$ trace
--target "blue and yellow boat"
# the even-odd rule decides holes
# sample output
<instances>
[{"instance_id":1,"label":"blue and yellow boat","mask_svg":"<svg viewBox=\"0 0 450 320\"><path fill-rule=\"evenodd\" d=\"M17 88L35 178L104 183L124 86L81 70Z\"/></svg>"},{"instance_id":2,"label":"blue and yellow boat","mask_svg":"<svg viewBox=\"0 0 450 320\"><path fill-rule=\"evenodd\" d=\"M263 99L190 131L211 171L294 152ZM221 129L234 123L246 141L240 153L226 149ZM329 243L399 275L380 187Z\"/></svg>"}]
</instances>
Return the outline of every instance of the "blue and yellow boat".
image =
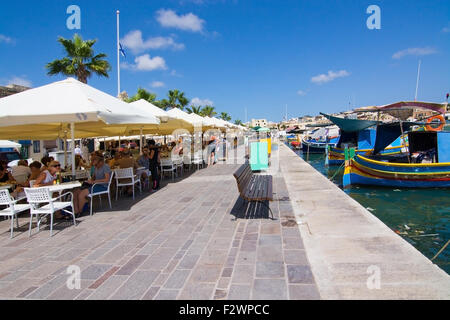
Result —
<instances>
[{"instance_id":1,"label":"blue and yellow boat","mask_svg":"<svg viewBox=\"0 0 450 320\"><path fill-rule=\"evenodd\" d=\"M340 136L339 140L335 146L329 146L326 153L325 162L327 166L343 165L345 158L345 148L355 148L356 154L364 155L368 155L372 154L376 138L376 129L373 127L381 123L377 121L340 118L321 113L340 128ZM386 155L391 155L400 153L406 151L404 147L407 143L407 138L404 136L400 136L391 144L379 153Z\"/></svg>"},{"instance_id":2,"label":"blue and yellow boat","mask_svg":"<svg viewBox=\"0 0 450 320\"><path fill-rule=\"evenodd\" d=\"M411 131L412 127L418 124L413 122L402 122L378 125L376 144L372 155L361 155L356 153L355 149L346 149L345 169L343 179L343 186L347 187L351 185L369 185L393 187L424 188L438 187L450 188L450 131ZM409 145L407 153L395 155L383 155L379 152L401 132L407 132Z\"/></svg>"}]
</instances>

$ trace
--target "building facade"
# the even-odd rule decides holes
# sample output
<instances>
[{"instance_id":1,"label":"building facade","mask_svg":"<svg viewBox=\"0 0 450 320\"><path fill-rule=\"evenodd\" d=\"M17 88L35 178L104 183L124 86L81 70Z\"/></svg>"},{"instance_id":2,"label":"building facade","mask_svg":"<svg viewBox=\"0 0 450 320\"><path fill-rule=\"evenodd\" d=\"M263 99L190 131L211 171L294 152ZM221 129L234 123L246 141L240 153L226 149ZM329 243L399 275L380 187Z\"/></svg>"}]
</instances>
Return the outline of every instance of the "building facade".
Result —
<instances>
[{"instance_id":1,"label":"building facade","mask_svg":"<svg viewBox=\"0 0 450 320\"><path fill-rule=\"evenodd\" d=\"M252 119L251 122L251 127L255 127L260 126L258 127L266 128L268 127L268 123L266 119Z\"/></svg>"}]
</instances>

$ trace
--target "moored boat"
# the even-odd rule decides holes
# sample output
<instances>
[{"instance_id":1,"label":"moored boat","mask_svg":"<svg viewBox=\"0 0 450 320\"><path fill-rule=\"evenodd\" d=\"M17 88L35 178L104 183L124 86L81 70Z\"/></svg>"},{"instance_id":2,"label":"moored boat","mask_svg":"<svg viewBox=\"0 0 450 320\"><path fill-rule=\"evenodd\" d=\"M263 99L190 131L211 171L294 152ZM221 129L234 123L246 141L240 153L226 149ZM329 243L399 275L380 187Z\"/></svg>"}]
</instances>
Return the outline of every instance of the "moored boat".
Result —
<instances>
[{"instance_id":1,"label":"moored boat","mask_svg":"<svg viewBox=\"0 0 450 320\"><path fill-rule=\"evenodd\" d=\"M326 151L325 164L329 166L342 165L345 159L345 148L355 148L356 154L367 155L372 153L376 138L376 130L374 127L378 125L379 121L341 118L321 113L340 128L340 137L336 146L329 146L328 150ZM405 137L400 136L391 144L383 150L380 151L381 154L390 155L400 153L407 150L404 148L407 144Z\"/></svg>"},{"instance_id":2,"label":"moored boat","mask_svg":"<svg viewBox=\"0 0 450 320\"><path fill-rule=\"evenodd\" d=\"M314 131L310 137L303 137L301 143L303 153L313 153L317 154L321 153L325 153L329 145L335 147L339 139L339 133L338 128L321 128Z\"/></svg>"},{"instance_id":3,"label":"moored boat","mask_svg":"<svg viewBox=\"0 0 450 320\"><path fill-rule=\"evenodd\" d=\"M354 149L346 149L345 169L343 179L343 186L347 187L351 185L367 185L416 188L446 187L450 188L450 131L410 131L416 123L401 122L381 125L377 131L377 138L372 155L361 155L356 153ZM383 149L385 145L391 143L394 138L400 131L408 134L408 150L407 154L391 155L382 155L379 151ZM436 111L444 112L447 105L443 104L441 109Z\"/></svg>"}]
</instances>

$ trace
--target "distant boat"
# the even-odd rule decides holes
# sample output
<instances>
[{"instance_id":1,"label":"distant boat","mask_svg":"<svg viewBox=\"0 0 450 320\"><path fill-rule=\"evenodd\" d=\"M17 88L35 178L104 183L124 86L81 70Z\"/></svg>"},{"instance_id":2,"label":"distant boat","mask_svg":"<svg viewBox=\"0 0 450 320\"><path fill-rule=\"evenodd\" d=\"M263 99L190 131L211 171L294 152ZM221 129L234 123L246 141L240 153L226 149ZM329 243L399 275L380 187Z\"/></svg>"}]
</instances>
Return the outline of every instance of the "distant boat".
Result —
<instances>
[{"instance_id":1,"label":"distant boat","mask_svg":"<svg viewBox=\"0 0 450 320\"><path fill-rule=\"evenodd\" d=\"M429 131L414 131L410 130L418 123L401 121L397 123L391 123L379 125L377 131L377 138L372 155L357 155L354 149L347 149L343 182L344 188L353 185L369 185L395 187L424 188L441 187L450 188L450 131ZM383 155L379 152L392 142L402 132L407 132L408 138L408 150L407 154L391 155ZM421 103L421 107L438 112L441 115L445 113L446 104ZM406 103L398 107L402 109L409 107L417 107L417 103Z\"/></svg>"},{"instance_id":2,"label":"distant boat","mask_svg":"<svg viewBox=\"0 0 450 320\"><path fill-rule=\"evenodd\" d=\"M312 135L308 138L304 137L303 136L301 144L303 153L325 153L328 146L336 146L339 139L339 132L338 128L321 128L313 131Z\"/></svg>"}]
</instances>

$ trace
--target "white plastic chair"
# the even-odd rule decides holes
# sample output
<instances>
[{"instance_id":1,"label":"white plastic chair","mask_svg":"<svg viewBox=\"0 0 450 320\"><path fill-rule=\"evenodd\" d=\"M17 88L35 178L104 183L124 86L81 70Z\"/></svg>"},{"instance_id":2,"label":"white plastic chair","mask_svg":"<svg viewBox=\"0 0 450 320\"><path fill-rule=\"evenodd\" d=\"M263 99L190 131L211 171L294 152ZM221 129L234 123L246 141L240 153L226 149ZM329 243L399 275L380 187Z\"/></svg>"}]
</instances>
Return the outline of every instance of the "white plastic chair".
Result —
<instances>
[{"instance_id":1,"label":"white plastic chair","mask_svg":"<svg viewBox=\"0 0 450 320\"><path fill-rule=\"evenodd\" d=\"M116 181L116 202L118 199L118 192L120 187L128 186L132 186L133 190L133 201L135 198L135 187L138 183L139 187L140 193L142 193L142 188L141 181L138 177L138 176L134 174L133 168L126 168L122 169L114 169ZM121 182L120 181L120 180L124 180L126 179L129 181Z\"/></svg>"},{"instance_id":2,"label":"white plastic chair","mask_svg":"<svg viewBox=\"0 0 450 320\"><path fill-rule=\"evenodd\" d=\"M199 170L201 165L202 169L204 164L203 159L203 157L201 153L196 153L198 154L194 154L193 158L191 163L195 165L197 165L197 170Z\"/></svg>"},{"instance_id":3,"label":"white plastic chair","mask_svg":"<svg viewBox=\"0 0 450 320\"><path fill-rule=\"evenodd\" d=\"M0 216L5 216L11 219L11 228L10 232L11 232L10 238L13 239L14 223L14 219L16 219L17 228L19 228L18 218L17 214L30 209L30 204L17 204L17 202L24 199L14 200L11 196L8 190L4 189L0 191L0 205L8 207L0 211Z\"/></svg>"},{"instance_id":4,"label":"white plastic chair","mask_svg":"<svg viewBox=\"0 0 450 320\"><path fill-rule=\"evenodd\" d=\"M33 217L36 216L37 220L37 227L39 232L41 220L40 216L44 216L50 215L50 236L53 236L53 227L54 213L61 210L72 215L74 224L76 226L75 214L73 212L73 196L72 192L68 192L61 195L53 199L50 191L48 187L44 187L40 188L25 188L25 192L27 200L31 207L30 210L30 217L29 236L31 236L31 231L32 227ZM70 195L70 201L58 201L69 195ZM72 211L67 210L71 206Z\"/></svg>"},{"instance_id":5,"label":"white plastic chair","mask_svg":"<svg viewBox=\"0 0 450 320\"><path fill-rule=\"evenodd\" d=\"M173 159L161 159L161 165L160 163L161 171L161 179L163 179L165 171L166 172L171 172L172 176L172 180L174 180L177 169L177 167L172 160Z\"/></svg>"},{"instance_id":6,"label":"white plastic chair","mask_svg":"<svg viewBox=\"0 0 450 320\"><path fill-rule=\"evenodd\" d=\"M179 156L174 156L176 157L172 157L172 161L176 169L176 174L178 178L178 171L180 168L181 172L181 176L183 176L184 170L183 166L184 168L183 162L183 158Z\"/></svg>"},{"instance_id":7,"label":"white plastic chair","mask_svg":"<svg viewBox=\"0 0 450 320\"><path fill-rule=\"evenodd\" d=\"M102 202L101 197L102 195L107 194L110 207L111 210L112 208L111 197L110 192L110 188L114 174L114 171L110 173L110 176L109 181L107 185L107 190L103 191L95 192L96 193L91 193L87 196L90 198L90 214L92 217L93 213L93 199L95 196L99 196L100 204L102 207ZM94 187L97 185L103 185L101 184L93 184L91 190L94 191Z\"/></svg>"},{"instance_id":8,"label":"white plastic chair","mask_svg":"<svg viewBox=\"0 0 450 320\"><path fill-rule=\"evenodd\" d=\"M136 174L141 181L142 181L142 175L145 174L147 175L147 178L142 187L144 190L147 185L150 190L151 183L150 185L151 178L151 172L149 169L143 168L139 168L136 173Z\"/></svg>"}]
</instances>

